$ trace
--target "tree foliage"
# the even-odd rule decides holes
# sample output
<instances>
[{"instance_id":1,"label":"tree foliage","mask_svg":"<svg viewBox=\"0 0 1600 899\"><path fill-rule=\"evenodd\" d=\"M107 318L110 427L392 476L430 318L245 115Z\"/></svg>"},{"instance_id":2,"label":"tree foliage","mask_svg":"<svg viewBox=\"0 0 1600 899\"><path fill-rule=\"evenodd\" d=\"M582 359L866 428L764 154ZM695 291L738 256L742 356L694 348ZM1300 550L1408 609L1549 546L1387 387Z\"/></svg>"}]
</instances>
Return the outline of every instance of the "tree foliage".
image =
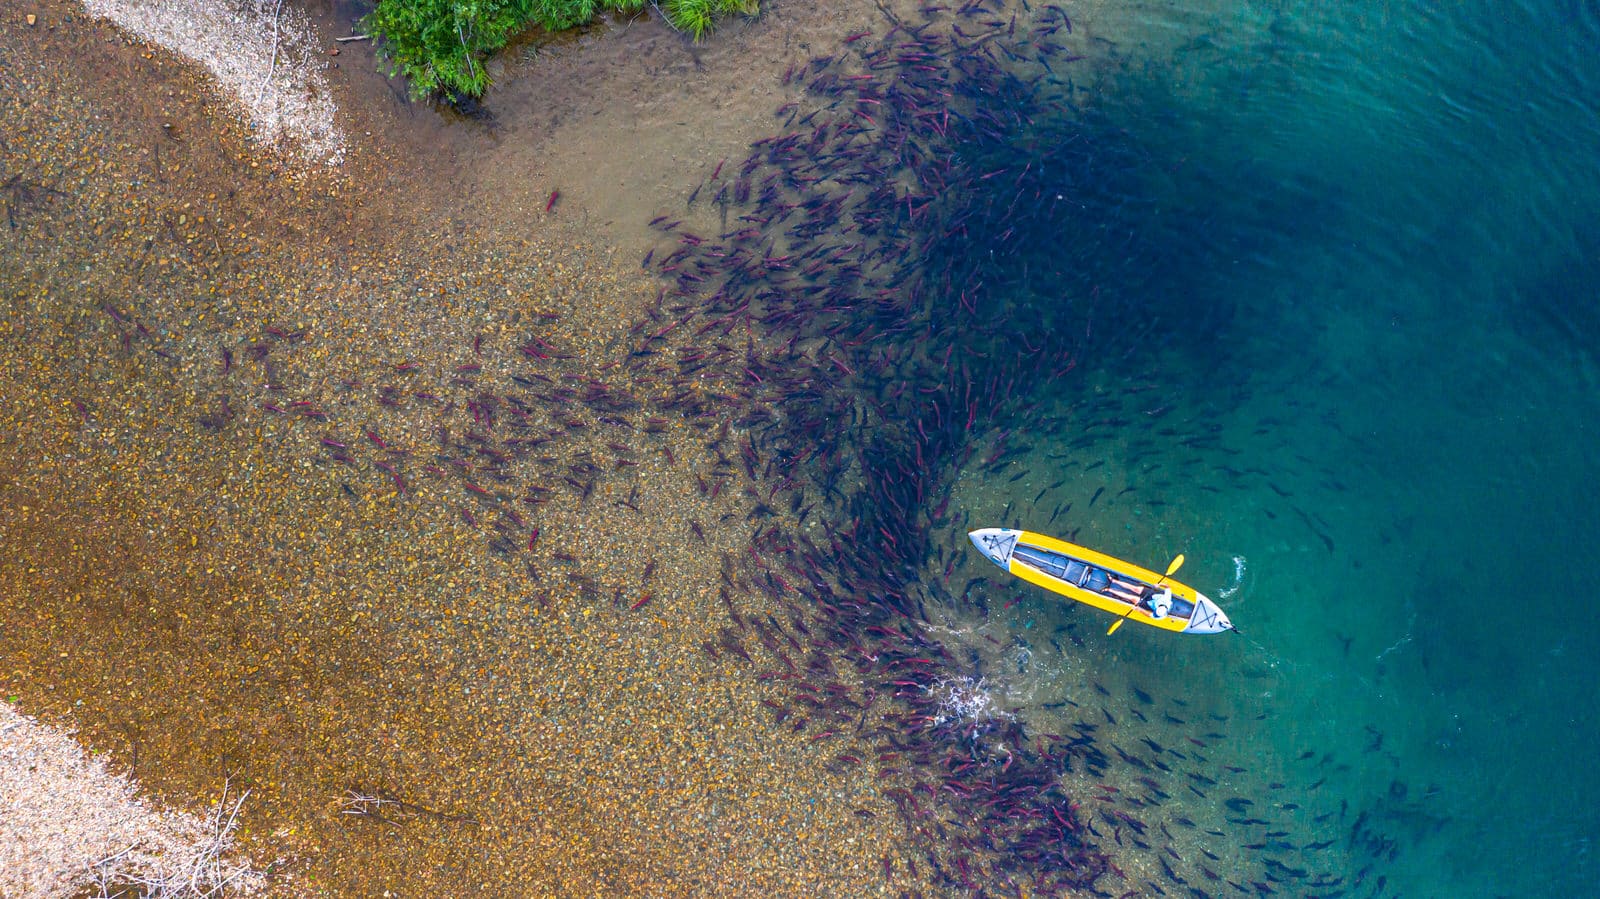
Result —
<instances>
[{"instance_id":1,"label":"tree foliage","mask_svg":"<svg viewBox=\"0 0 1600 899\"><path fill-rule=\"evenodd\" d=\"M453 98L481 96L491 83L484 65L487 56L505 45L514 35L533 24L554 32L586 24L605 9L632 13L641 9L647 0L380 0L362 24L379 42L380 51L389 62L393 74L406 76L416 97L439 93ZM760 0L663 0L654 4L674 27L698 41L713 27L718 18L731 14L755 15Z\"/></svg>"}]
</instances>

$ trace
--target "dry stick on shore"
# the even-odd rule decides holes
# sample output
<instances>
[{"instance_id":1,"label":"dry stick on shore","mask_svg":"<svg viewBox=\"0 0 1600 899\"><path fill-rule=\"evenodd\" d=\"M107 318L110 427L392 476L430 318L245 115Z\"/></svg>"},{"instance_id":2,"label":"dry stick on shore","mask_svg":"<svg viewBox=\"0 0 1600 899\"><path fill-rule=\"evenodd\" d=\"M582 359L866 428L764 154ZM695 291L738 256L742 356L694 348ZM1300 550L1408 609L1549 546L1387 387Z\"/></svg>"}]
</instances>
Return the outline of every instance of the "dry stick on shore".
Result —
<instances>
[{"instance_id":1,"label":"dry stick on shore","mask_svg":"<svg viewBox=\"0 0 1600 899\"><path fill-rule=\"evenodd\" d=\"M220 896L236 881L257 876L247 864L224 861L223 855L232 849L240 811L251 790L246 790L233 801L230 808L228 798L231 782L225 779L221 797L209 816L206 836L196 847L193 857L185 860L184 870L169 873L164 870L153 873L119 870L116 862L137 848L137 843L92 864L96 899L123 895L123 890L114 894L109 891L115 885L131 885L148 899L177 899L181 897L205 897Z\"/></svg>"},{"instance_id":2,"label":"dry stick on shore","mask_svg":"<svg viewBox=\"0 0 1600 899\"><path fill-rule=\"evenodd\" d=\"M268 72L257 91L257 102L270 83L275 71L280 43L279 29L282 0L277 0L274 6L273 15L273 25L272 54Z\"/></svg>"},{"instance_id":3,"label":"dry stick on shore","mask_svg":"<svg viewBox=\"0 0 1600 899\"><path fill-rule=\"evenodd\" d=\"M371 35L359 34L343 37L338 37L334 39L336 43L344 43L358 41L371 40Z\"/></svg>"},{"instance_id":4,"label":"dry stick on shore","mask_svg":"<svg viewBox=\"0 0 1600 899\"><path fill-rule=\"evenodd\" d=\"M110 891L122 881L126 881L126 877L119 874L116 870L114 863L137 848L136 842L119 852L95 862L92 866L94 891L91 895L92 899L102 899L102 897L121 897L125 891L119 889L115 894Z\"/></svg>"}]
</instances>

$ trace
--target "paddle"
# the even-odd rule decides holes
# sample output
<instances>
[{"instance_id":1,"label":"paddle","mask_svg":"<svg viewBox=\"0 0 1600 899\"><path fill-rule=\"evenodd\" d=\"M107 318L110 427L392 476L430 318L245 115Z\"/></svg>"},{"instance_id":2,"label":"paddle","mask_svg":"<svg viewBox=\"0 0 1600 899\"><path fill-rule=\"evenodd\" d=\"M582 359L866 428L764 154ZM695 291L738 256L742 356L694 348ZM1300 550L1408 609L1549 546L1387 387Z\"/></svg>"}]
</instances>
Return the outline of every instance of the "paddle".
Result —
<instances>
[{"instance_id":1,"label":"paddle","mask_svg":"<svg viewBox=\"0 0 1600 899\"><path fill-rule=\"evenodd\" d=\"M1173 574L1184 564L1185 557L1181 552L1170 563L1165 573L1153 586L1157 588ZM1134 602L1131 608L1108 629L1107 636L1114 634L1138 606L1138 602Z\"/></svg>"}]
</instances>

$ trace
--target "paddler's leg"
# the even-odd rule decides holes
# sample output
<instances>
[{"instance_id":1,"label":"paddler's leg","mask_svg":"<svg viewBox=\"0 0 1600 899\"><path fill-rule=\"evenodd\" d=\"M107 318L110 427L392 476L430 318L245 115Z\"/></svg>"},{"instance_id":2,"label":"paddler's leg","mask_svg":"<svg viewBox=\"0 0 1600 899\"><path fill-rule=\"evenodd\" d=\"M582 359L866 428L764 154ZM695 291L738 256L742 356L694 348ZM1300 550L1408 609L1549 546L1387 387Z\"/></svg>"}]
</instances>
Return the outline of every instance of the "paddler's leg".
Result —
<instances>
[{"instance_id":1,"label":"paddler's leg","mask_svg":"<svg viewBox=\"0 0 1600 899\"><path fill-rule=\"evenodd\" d=\"M1110 583L1110 579L1108 575L1104 570L1098 569L1091 569L1088 580L1084 585L1085 588L1097 592L1104 592L1108 587Z\"/></svg>"},{"instance_id":2,"label":"paddler's leg","mask_svg":"<svg viewBox=\"0 0 1600 899\"><path fill-rule=\"evenodd\" d=\"M1107 591L1113 597L1132 604L1137 604L1142 597L1142 592L1138 587L1120 579L1111 578Z\"/></svg>"}]
</instances>

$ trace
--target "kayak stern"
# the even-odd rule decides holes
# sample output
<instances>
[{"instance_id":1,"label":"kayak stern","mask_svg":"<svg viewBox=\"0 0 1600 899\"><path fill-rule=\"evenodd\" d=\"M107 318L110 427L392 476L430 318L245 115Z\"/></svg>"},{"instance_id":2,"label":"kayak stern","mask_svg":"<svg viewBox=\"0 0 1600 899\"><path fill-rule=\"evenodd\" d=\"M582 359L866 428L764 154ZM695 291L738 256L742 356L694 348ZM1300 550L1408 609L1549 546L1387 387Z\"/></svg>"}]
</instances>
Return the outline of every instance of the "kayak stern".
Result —
<instances>
[{"instance_id":1,"label":"kayak stern","mask_svg":"<svg viewBox=\"0 0 1600 899\"><path fill-rule=\"evenodd\" d=\"M1019 539L1023 532L1019 530L1000 528L984 528L969 532L969 538L976 548L988 559L999 567L1008 570L1011 557Z\"/></svg>"}]
</instances>

